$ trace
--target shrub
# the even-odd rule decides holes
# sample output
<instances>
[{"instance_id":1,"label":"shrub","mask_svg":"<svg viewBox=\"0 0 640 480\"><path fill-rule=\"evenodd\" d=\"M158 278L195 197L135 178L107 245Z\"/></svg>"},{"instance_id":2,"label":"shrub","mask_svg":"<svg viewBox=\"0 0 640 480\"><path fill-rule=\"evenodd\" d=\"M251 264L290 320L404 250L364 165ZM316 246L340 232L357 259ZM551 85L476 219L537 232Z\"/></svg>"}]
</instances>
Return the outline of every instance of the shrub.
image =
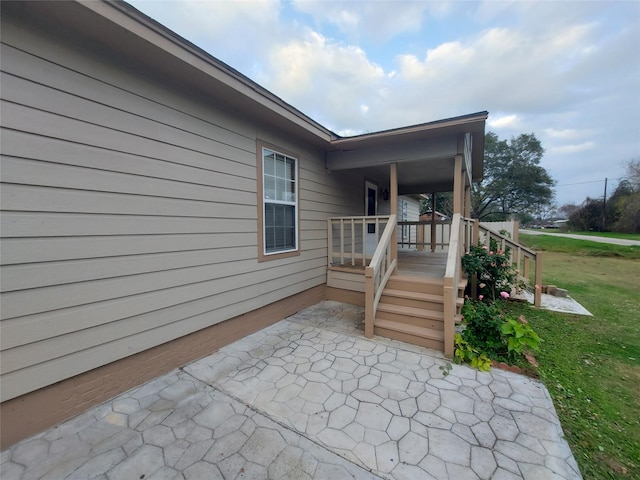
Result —
<instances>
[{"instance_id":1,"label":"shrub","mask_svg":"<svg viewBox=\"0 0 640 480\"><path fill-rule=\"evenodd\" d=\"M454 358L456 363L469 363L474 368L476 368L480 371L490 371L491 367L491 360L484 353L480 353L477 349L472 347L467 341L462 338L461 334L455 334L455 351Z\"/></svg>"},{"instance_id":2,"label":"shrub","mask_svg":"<svg viewBox=\"0 0 640 480\"><path fill-rule=\"evenodd\" d=\"M476 275L478 282L478 290L476 293L479 299L484 299L487 301L494 301L499 298L502 292L509 293L514 285L516 286L518 272L512 266L510 260L510 251L508 248L504 251L498 248L497 242L491 240L489 247L481 244L471 247L470 251L462 256L462 265L463 271L469 275Z\"/></svg>"},{"instance_id":3,"label":"shrub","mask_svg":"<svg viewBox=\"0 0 640 480\"><path fill-rule=\"evenodd\" d=\"M542 340L540 338L528 323L525 317L521 315L517 320L511 318L507 318L500 328L503 336L507 341L507 346L509 354L522 354L528 351L537 351Z\"/></svg>"},{"instance_id":4,"label":"shrub","mask_svg":"<svg viewBox=\"0 0 640 480\"><path fill-rule=\"evenodd\" d=\"M467 299L462 309L463 321L463 330L455 337L455 358L457 362L468 362L472 366L480 369L479 365L486 367L489 360L504 361L511 364L517 363L524 354L537 351L542 341L523 316L516 319L507 316L502 312L502 302L491 302L475 301Z\"/></svg>"},{"instance_id":5,"label":"shrub","mask_svg":"<svg viewBox=\"0 0 640 480\"><path fill-rule=\"evenodd\" d=\"M463 306L462 311L464 329L462 333L463 339L470 343L473 347L480 348L492 358L494 359L505 350L501 329L503 320L501 311L495 303L488 303L480 301L475 301L467 300Z\"/></svg>"}]
</instances>

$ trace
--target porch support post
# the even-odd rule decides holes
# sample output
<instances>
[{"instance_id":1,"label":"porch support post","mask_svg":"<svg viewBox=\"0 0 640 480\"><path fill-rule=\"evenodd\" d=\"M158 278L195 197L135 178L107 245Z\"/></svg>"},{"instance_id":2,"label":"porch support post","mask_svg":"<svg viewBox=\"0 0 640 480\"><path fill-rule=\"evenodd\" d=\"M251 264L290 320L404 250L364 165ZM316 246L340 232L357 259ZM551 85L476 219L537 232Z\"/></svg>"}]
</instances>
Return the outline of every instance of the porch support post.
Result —
<instances>
[{"instance_id":1,"label":"porch support post","mask_svg":"<svg viewBox=\"0 0 640 480\"><path fill-rule=\"evenodd\" d=\"M434 191L431 195L431 210L432 214L431 219L431 240L430 238L431 246L431 251L435 253L436 247L436 222L435 218L436 212L436 194Z\"/></svg>"},{"instance_id":2,"label":"porch support post","mask_svg":"<svg viewBox=\"0 0 640 480\"><path fill-rule=\"evenodd\" d=\"M397 213L398 203L398 192L397 169L397 163L390 163L390 214ZM397 264L397 241L398 227L396 223L395 231L393 235L393 239L390 244L391 250L391 261L396 260L396 266ZM397 265L394 269L397 270Z\"/></svg>"},{"instance_id":3,"label":"porch support post","mask_svg":"<svg viewBox=\"0 0 640 480\"><path fill-rule=\"evenodd\" d=\"M463 195L463 190L462 163L463 159L462 155L456 155L454 161L454 181L453 204L453 213L463 215L462 205Z\"/></svg>"},{"instance_id":4,"label":"porch support post","mask_svg":"<svg viewBox=\"0 0 640 480\"><path fill-rule=\"evenodd\" d=\"M472 185L468 184L465 187L465 191L464 212L464 217L467 218L471 218L471 186Z\"/></svg>"}]
</instances>

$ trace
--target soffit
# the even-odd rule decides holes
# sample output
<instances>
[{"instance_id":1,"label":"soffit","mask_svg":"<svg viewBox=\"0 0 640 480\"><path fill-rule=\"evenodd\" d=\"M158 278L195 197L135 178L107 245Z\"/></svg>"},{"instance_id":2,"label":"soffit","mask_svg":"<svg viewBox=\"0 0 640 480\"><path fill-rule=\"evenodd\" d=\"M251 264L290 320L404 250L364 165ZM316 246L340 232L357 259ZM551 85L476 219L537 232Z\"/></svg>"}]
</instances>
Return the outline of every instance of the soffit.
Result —
<instances>
[{"instance_id":1,"label":"soffit","mask_svg":"<svg viewBox=\"0 0 640 480\"><path fill-rule=\"evenodd\" d=\"M383 178L388 183L390 162L397 163L397 168L399 190L401 194L449 191L453 189L453 163L455 155L463 153L464 135L469 132L472 136L472 180L477 181L482 179L485 123L488 115L486 111L479 113L418 125L353 137L337 139L332 142L331 149L327 154L327 168L331 170L341 170L358 169L371 178Z\"/></svg>"}]
</instances>

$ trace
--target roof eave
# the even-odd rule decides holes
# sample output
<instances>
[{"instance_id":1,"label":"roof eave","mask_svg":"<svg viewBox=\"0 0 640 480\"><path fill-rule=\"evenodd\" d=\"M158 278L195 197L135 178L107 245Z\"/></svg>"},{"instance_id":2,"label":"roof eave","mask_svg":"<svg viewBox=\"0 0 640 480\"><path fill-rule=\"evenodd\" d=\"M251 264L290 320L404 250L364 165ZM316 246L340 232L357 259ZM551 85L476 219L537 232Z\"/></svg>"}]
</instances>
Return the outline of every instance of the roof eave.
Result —
<instances>
[{"instance_id":1,"label":"roof eave","mask_svg":"<svg viewBox=\"0 0 640 480\"><path fill-rule=\"evenodd\" d=\"M404 140L410 137L417 137L424 138L435 137L451 133L477 133L481 131L483 136L486 121L488 117L488 112L484 111L466 115L444 119L425 123L347 137L343 137L332 140L331 145L333 150L343 150L353 148L357 148L367 144L377 143L382 140L386 143L395 140Z\"/></svg>"}]
</instances>

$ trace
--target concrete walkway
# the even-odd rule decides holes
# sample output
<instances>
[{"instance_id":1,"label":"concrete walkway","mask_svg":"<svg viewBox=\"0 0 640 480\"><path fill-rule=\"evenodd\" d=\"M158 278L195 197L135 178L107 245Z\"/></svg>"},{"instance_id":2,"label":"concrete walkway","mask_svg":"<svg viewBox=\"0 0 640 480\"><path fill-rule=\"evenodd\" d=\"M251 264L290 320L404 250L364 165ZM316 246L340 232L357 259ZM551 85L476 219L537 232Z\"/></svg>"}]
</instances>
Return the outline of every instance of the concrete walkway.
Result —
<instances>
[{"instance_id":1,"label":"concrete walkway","mask_svg":"<svg viewBox=\"0 0 640 480\"><path fill-rule=\"evenodd\" d=\"M557 236L574 239L591 241L595 242L626 246L640 246L640 241L634 240L614 238L585 235L576 234L554 233L547 231L521 229L520 233L532 235L544 235Z\"/></svg>"},{"instance_id":2,"label":"concrete walkway","mask_svg":"<svg viewBox=\"0 0 640 480\"><path fill-rule=\"evenodd\" d=\"M268 328L228 346L211 355L128 392L73 419L1 452L1 479L276 479L580 479L576 463L565 440L547 390L539 382L499 369L485 374L463 366L454 366L445 377L442 367L448 364L438 352L377 337L370 341L362 336L363 309L334 302L322 302Z\"/></svg>"}]
</instances>

